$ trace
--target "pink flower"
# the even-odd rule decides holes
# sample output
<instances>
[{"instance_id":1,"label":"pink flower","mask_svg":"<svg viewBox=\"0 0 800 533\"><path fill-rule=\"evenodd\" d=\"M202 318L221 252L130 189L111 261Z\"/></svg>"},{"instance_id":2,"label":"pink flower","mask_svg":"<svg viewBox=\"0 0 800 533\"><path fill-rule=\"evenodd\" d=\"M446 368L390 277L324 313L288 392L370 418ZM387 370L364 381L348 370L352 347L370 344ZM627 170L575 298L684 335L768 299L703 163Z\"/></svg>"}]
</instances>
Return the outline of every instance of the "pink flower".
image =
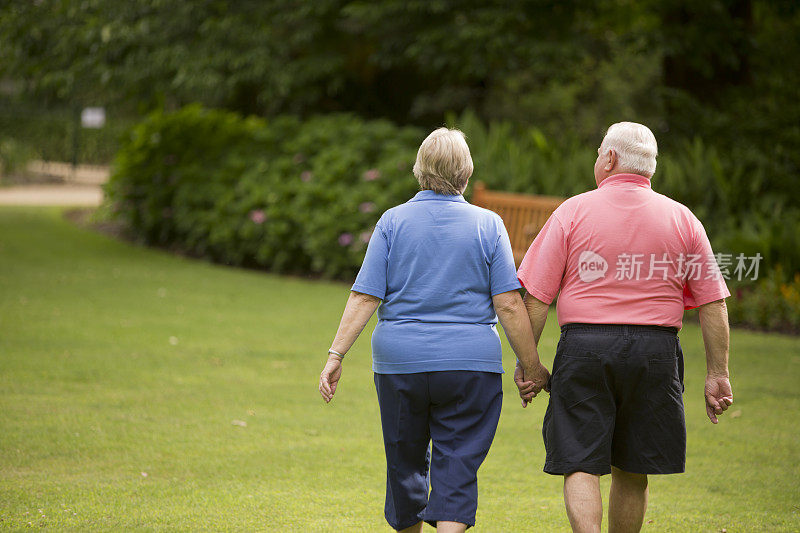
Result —
<instances>
[{"instance_id":1,"label":"pink flower","mask_svg":"<svg viewBox=\"0 0 800 533\"><path fill-rule=\"evenodd\" d=\"M256 224L263 224L266 220L266 215L264 211L260 209L256 210L252 210L249 215L250 220Z\"/></svg>"},{"instance_id":2,"label":"pink flower","mask_svg":"<svg viewBox=\"0 0 800 533\"><path fill-rule=\"evenodd\" d=\"M359 237L360 241L364 243L368 243L371 237L372 232L370 231L365 231L361 233L360 233Z\"/></svg>"},{"instance_id":3,"label":"pink flower","mask_svg":"<svg viewBox=\"0 0 800 533\"><path fill-rule=\"evenodd\" d=\"M300 175L301 180L304 182L309 182L313 178L313 174L310 171L306 170L307 171L303 171Z\"/></svg>"},{"instance_id":4,"label":"pink flower","mask_svg":"<svg viewBox=\"0 0 800 533\"><path fill-rule=\"evenodd\" d=\"M344 247L350 245L353 241L353 235L349 233L343 233L339 236L338 241L339 245Z\"/></svg>"},{"instance_id":5,"label":"pink flower","mask_svg":"<svg viewBox=\"0 0 800 533\"><path fill-rule=\"evenodd\" d=\"M402 161L399 161L397 164L397 169L401 171L406 169L406 163Z\"/></svg>"},{"instance_id":6,"label":"pink flower","mask_svg":"<svg viewBox=\"0 0 800 533\"><path fill-rule=\"evenodd\" d=\"M367 170L363 175L363 179L366 181L373 181L379 179L381 175L379 170L374 168L373 169Z\"/></svg>"},{"instance_id":7,"label":"pink flower","mask_svg":"<svg viewBox=\"0 0 800 533\"><path fill-rule=\"evenodd\" d=\"M359 210L363 213L369 213L375 210L376 205L372 202L364 202L359 205Z\"/></svg>"},{"instance_id":8,"label":"pink flower","mask_svg":"<svg viewBox=\"0 0 800 533\"><path fill-rule=\"evenodd\" d=\"M305 156L301 153L296 153L293 157L293 162L296 164L300 164L305 161Z\"/></svg>"}]
</instances>

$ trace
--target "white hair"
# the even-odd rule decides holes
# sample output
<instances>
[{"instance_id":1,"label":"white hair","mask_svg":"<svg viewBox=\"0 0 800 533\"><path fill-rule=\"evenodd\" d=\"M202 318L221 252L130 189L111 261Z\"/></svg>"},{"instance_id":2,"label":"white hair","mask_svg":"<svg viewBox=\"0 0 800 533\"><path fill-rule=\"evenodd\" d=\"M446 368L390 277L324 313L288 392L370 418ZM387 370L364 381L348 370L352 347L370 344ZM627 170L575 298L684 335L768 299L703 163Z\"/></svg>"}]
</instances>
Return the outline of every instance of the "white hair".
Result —
<instances>
[{"instance_id":1,"label":"white hair","mask_svg":"<svg viewBox=\"0 0 800 533\"><path fill-rule=\"evenodd\" d=\"M644 125L631 122L620 122L609 127L600 147L601 154L613 150L617 153L619 169L650 177L654 174L656 169L657 143L652 131Z\"/></svg>"},{"instance_id":2,"label":"white hair","mask_svg":"<svg viewBox=\"0 0 800 533\"><path fill-rule=\"evenodd\" d=\"M442 127L435 130L423 141L418 151L417 158L413 168L413 172L423 190L431 190L440 194L453 195L462 194L473 171L473 162L463 132L456 129L450 129Z\"/></svg>"}]
</instances>

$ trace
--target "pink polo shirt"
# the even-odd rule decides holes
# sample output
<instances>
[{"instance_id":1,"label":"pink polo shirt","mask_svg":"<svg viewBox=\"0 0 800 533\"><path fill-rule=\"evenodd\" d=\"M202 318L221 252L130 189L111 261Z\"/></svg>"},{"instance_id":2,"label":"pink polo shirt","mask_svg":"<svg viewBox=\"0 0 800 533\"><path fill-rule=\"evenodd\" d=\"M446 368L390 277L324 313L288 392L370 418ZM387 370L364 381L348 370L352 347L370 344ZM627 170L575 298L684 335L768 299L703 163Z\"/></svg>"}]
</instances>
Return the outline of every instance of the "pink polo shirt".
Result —
<instances>
[{"instance_id":1,"label":"pink polo shirt","mask_svg":"<svg viewBox=\"0 0 800 533\"><path fill-rule=\"evenodd\" d=\"M687 207L652 190L649 178L633 174L618 174L605 179L597 189L570 198L556 209L530 246L517 273L519 281L532 296L549 304L560 291L557 306L558 323L640 324L681 327L684 310L730 296L702 224Z\"/></svg>"}]
</instances>

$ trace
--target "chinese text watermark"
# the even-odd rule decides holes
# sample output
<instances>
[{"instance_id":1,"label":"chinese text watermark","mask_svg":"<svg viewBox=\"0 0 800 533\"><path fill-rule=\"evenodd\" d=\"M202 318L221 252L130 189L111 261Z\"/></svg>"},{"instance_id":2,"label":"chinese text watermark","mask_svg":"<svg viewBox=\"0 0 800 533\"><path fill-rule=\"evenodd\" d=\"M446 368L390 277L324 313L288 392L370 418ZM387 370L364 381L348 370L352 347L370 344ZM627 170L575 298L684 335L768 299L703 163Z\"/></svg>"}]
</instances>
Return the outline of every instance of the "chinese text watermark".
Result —
<instances>
[{"instance_id":1,"label":"chinese text watermark","mask_svg":"<svg viewBox=\"0 0 800 533\"><path fill-rule=\"evenodd\" d=\"M759 252L750 257L744 254L718 253L706 256L699 254L682 254L672 257L667 254L621 253L616 258L613 271L615 280L648 280L657 279L666 280L671 276L690 281L703 280L754 280L758 278L760 264L763 258ZM580 254L578 261L578 274L581 280L588 283L605 277L609 269L609 262L601 255L593 251L587 250Z\"/></svg>"}]
</instances>

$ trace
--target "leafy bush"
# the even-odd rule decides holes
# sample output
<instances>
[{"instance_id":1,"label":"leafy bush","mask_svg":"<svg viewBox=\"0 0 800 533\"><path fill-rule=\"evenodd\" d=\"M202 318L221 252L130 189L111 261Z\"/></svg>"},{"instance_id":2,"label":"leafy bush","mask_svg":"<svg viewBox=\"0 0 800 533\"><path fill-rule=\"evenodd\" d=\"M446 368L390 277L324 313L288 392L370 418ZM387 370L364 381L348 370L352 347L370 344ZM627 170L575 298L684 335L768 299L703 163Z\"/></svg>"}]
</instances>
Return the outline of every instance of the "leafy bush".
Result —
<instances>
[{"instance_id":1,"label":"leafy bush","mask_svg":"<svg viewBox=\"0 0 800 533\"><path fill-rule=\"evenodd\" d=\"M107 192L113 210L139 238L150 244L168 246L228 264L258 266L279 272L312 273L341 278L352 276L360 265L372 228L383 211L410 198L418 187L410 171L422 132L412 128L399 128L386 121L364 121L349 115L320 116L303 122L291 117L280 117L268 122L255 118L244 119L235 114L189 106L173 114L154 113L133 129L117 156Z\"/></svg>"},{"instance_id":2,"label":"leafy bush","mask_svg":"<svg viewBox=\"0 0 800 533\"><path fill-rule=\"evenodd\" d=\"M800 273L796 273L788 282L782 269L778 267L753 284L736 286L732 287L731 291L734 298L728 299L729 317L732 324L742 325L756 329L772 331L779 331L796 334L800 333Z\"/></svg>"}]
</instances>

